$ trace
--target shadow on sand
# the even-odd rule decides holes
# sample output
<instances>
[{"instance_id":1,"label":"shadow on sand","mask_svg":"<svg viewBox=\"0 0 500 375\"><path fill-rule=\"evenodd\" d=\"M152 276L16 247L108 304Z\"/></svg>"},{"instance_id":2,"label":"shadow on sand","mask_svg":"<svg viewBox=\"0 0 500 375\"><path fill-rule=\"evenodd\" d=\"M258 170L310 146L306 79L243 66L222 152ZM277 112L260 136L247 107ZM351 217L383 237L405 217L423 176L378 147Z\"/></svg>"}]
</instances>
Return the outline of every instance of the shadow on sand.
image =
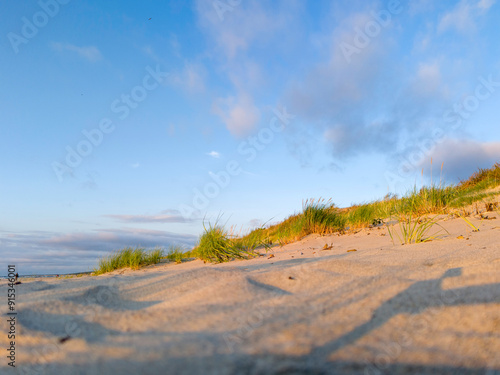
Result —
<instances>
[{"instance_id":1,"label":"shadow on sand","mask_svg":"<svg viewBox=\"0 0 500 375\"><path fill-rule=\"evenodd\" d=\"M70 364L59 362L31 365L33 373L48 374L185 374L367 374L431 374L500 375L500 368L450 366L437 363L430 365L403 363L394 358L383 366L354 360L349 361L329 360L329 356L339 350L358 341L399 314L415 315L432 308L496 303L500 303L500 283L449 289L443 289L443 281L448 278L461 276L461 268L448 269L440 278L417 282L380 305L373 314L371 319L339 337L334 339L302 356L290 356L270 353L249 355L244 342L230 355L223 346L222 333L208 332L199 332L195 335L187 333L176 342L174 351L171 347L153 347L158 359L146 361L131 356L121 359L112 358L83 364ZM105 339L106 335L123 333L111 332L96 323L88 328L83 322L82 331L89 330L83 337L89 342L99 342ZM183 346L192 348L198 346L200 354L188 356L179 355ZM209 342L213 347L213 355L202 354L203 346L197 338L204 336L203 342ZM29 321L20 319L20 323L30 328L54 333L54 329L31 326ZM43 320L50 325L54 317L47 313ZM71 363L74 359L67 358Z\"/></svg>"}]
</instances>

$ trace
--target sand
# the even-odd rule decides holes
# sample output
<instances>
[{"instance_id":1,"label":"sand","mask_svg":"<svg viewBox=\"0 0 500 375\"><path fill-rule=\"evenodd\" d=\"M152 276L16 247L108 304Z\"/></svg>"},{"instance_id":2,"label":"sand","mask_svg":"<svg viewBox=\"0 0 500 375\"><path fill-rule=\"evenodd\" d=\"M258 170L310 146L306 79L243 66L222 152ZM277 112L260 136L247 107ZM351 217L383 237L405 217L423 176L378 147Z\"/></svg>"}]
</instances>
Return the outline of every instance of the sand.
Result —
<instances>
[{"instance_id":1,"label":"sand","mask_svg":"<svg viewBox=\"0 0 500 375\"><path fill-rule=\"evenodd\" d=\"M492 220L470 219L481 231L472 232L462 219L443 220L442 225L449 231L439 240L413 245L394 245L384 227L365 229L355 234L323 237L312 235L299 242L272 249L258 258L217 265L206 264L198 260L179 264L161 264L136 271L122 270L96 277L21 280L16 292L18 306L16 352L16 369L9 368L3 355L0 370L2 374L384 374L500 374L500 218L495 214L488 213ZM7 332L6 283L4 279L0 284L1 305L0 342L2 348L8 348ZM326 245L333 244L330 250L321 250Z\"/></svg>"}]
</instances>

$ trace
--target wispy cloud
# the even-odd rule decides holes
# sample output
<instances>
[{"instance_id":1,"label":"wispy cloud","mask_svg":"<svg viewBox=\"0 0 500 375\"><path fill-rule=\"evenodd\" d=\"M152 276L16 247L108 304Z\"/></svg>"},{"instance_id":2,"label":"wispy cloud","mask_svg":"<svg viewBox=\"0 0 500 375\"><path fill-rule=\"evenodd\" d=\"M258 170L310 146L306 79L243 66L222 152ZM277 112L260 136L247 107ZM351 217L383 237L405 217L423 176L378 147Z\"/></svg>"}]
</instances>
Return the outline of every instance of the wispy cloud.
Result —
<instances>
[{"instance_id":1,"label":"wispy cloud","mask_svg":"<svg viewBox=\"0 0 500 375\"><path fill-rule=\"evenodd\" d=\"M464 34L469 34L476 31L476 24L479 17L487 12L494 4L496 0L481 0L477 1L461 0L454 9L446 13L440 20L437 29L439 33L452 29Z\"/></svg>"},{"instance_id":2,"label":"wispy cloud","mask_svg":"<svg viewBox=\"0 0 500 375\"><path fill-rule=\"evenodd\" d=\"M205 78L207 74L204 67L200 64L194 63L185 63L184 67L179 71L175 72L171 72L169 79L169 83L191 94L196 93L200 93L205 91Z\"/></svg>"},{"instance_id":3,"label":"wispy cloud","mask_svg":"<svg viewBox=\"0 0 500 375\"><path fill-rule=\"evenodd\" d=\"M181 223L190 222L194 219L187 219L179 214L170 214L148 215L103 215L106 217L119 221L129 223Z\"/></svg>"},{"instance_id":4,"label":"wispy cloud","mask_svg":"<svg viewBox=\"0 0 500 375\"><path fill-rule=\"evenodd\" d=\"M429 137L432 129L443 126L443 115L468 89L477 77L478 71L446 54L447 46L442 44L443 38L436 37L435 27L428 26L424 27L425 35L432 35L427 40L425 48L417 48L400 42L405 35L400 23L411 17L406 9L383 28L357 55L353 55L350 61L346 61L339 47L342 42L352 41L358 30L362 30L377 9L367 5L367 10L353 14L347 14L343 21L333 27L328 38L317 47L312 47L323 53L323 58L308 68L290 84L284 95L286 106L297 115L297 120L287 128L286 136L292 150L304 166L312 157L323 141L336 162L371 152L386 155L389 164L396 153L407 154L418 141ZM479 2L461 1L457 7L468 8L457 13L472 10L472 22L479 13ZM411 58L402 65L394 56L411 54ZM429 22L436 19L429 15ZM484 3L484 9L492 4ZM453 15L458 9L451 9ZM420 2L427 6L430 2ZM469 52L465 52L465 60Z\"/></svg>"},{"instance_id":5,"label":"wispy cloud","mask_svg":"<svg viewBox=\"0 0 500 375\"><path fill-rule=\"evenodd\" d=\"M482 10L485 11L489 10L496 2L496 0L481 0L477 3L477 7Z\"/></svg>"},{"instance_id":6,"label":"wispy cloud","mask_svg":"<svg viewBox=\"0 0 500 375\"><path fill-rule=\"evenodd\" d=\"M396 85L404 85L407 80L399 81L386 72L397 71L396 62L390 57L393 52L394 44L390 35L390 24L359 53L347 61L341 49L342 43L351 43L355 30L363 29L367 22L371 21L371 8L362 13L357 13L348 17L330 32L330 37L313 48L330 52L315 64L311 64L302 77L297 77L289 86L284 96L285 105L299 116L299 121L308 125L288 128L293 150L296 144L300 144L303 150L300 154L301 164L306 164L308 153L313 152L318 147L313 143L322 138L327 144L330 152L336 157L351 156L355 153L385 150L397 140L398 134L402 130L395 117L395 100L402 89ZM383 88L393 84L398 87L389 92Z\"/></svg>"},{"instance_id":7,"label":"wispy cloud","mask_svg":"<svg viewBox=\"0 0 500 375\"><path fill-rule=\"evenodd\" d=\"M293 23L297 19L296 15L300 13L301 6L299 1L287 0L270 3L253 0L234 3L222 22L212 0L196 0L196 9L199 25L207 38L210 49L207 53L219 62L221 74L231 82L230 92L223 96L219 96L213 103L213 110L220 118L230 133L236 137L244 137L256 130L261 117L261 113L257 102L258 92L265 85L259 84L267 80L262 74L263 61L257 60L256 54L250 54L258 47L261 54L263 49L268 48L271 55L276 53L276 48L281 49L290 43L290 35L294 35L297 31Z\"/></svg>"},{"instance_id":8,"label":"wispy cloud","mask_svg":"<svg viewBox=\"0 0 500 375\"><path fill-rule=\"evenodd\" d=\"M101 53L97 47L93 46L82 46L80 47L72 44L66 43L52 42L51 46L55 51L62 52L67 51L76 53L76 54L90 62L96 62L102 59Z\"/></svg>"},{"instance_id":9,"label":"wispy cloud","mask_svg":"<svg viewBox=\"0 0 500 375\"><path fill-rule=\"evenodd\" d=\"M210 151L212 152L207 153L207 155L212 157L215 158L220 158L221 154L219 152L215 151Z\"/></svg>"},{"instance_id":10,"label":"wispy cloud","mask_svg":"<svg viewBox=\"0 0 500 375\"><path fill-rule=\"evenodd\" d=\"M57 235L41 241L42 244L52 246L58 248L65 248L85 251L94 250L113 250L128 246L142 246L146 247L165 246L175 243L187 245L194 242L196 236L178 234L165 231L143 229L137 228L127 228L125 229L100 229L90 233L77 233Z\"/></svg>"},{"instance_id":11,"label":"wispy cloud","mask_svg":"<svg viewBox=\"0 0 500 375\"><path fill-rule=\"evenodd\" d=\"M147 45L142 48L143 53L149 57L156 62L158 62L161 60L157 55L154 50L152 46L148 45Z\"/></svg>"},{"instance_id":12,"label":"wispy cloud","mask_svg":"<svg viewBox=\"0 0 500 375\"><path fill-rule=\"evenodd\" d=\"M243 94L237 98L232 97L226 98L220 98L214 103L213 110L222 120L231 134L237 137L244 137L250 134L256 127L260 119L261 115L260 111L254 103L252 98L249 95Z\"/></svg>"}]
</instances>

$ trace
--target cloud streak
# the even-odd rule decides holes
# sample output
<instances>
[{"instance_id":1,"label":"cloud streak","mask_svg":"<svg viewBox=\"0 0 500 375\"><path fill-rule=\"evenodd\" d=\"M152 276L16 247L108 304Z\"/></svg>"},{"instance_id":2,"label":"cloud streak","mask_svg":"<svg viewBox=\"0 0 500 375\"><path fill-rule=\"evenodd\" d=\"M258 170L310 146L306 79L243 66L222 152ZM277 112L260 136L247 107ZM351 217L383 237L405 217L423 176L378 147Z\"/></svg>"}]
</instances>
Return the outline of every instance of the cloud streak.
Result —
<instances>
[{"instance_id":1,"label":"cloud streak","mask_svg":"<svg viewBox=\"0 0 500 375\"><path fill-rule=\"evenodd\" d=\"M124 215L112 214L103 216L119 221L127 223L182 223L191 222L192 220L185 219L182 215L178 214L174 215L169 214L149 215Z\"/></svg>"},{"instance_id":2,"label":"cloud streak","mask_svg":"<svg viewBox=\"0 0 500 375\"><path fill-rule=\"evenodd\" d=\"M93 46L82 46L80 47L72 44L66 43L52 42L51 46L54 50L59 52L63 52L67 51L75 53L82 58L90 62L94 63L102 59L101 53L97 47Z\"/></svg>"},{"instance_id":3,"label":"cloud streak","mask_svg":"<svg viewBox=\"0 0 500 375\"><path fill-rule=\"evenodd\" d=\"M214 105L214 111L222 120L231 134L239 138L242 138L252 133L256 127L261 117L260 111L253 102L253 98L243 93L240 97L236 98L231 97L224 99L220 98Z\"/></svg>"},{"instance_id":4,"label":"cloud streak","mask_svg":"<svg viewBox=\"0 0 500 375\"><path fill-rule=\"evenodd\" d=\"M454 9L446 13L440 20L437 29L439 34L454 29L463 34L470 34L476 31L479 18L486 13L494 4L496 0L481 0L477 1L461 0Z\"/></svg>"},{"instance_id":5,"label":"cloud streak","mask_svg":"<svg viewBox=\"0 0 500 375\"><path fill-rule=\"evenodd\" d=\"M111 228L81 233L66 233L35 231L19 233L13 232L0 232L0 246L4 254L10 254L2 259L2 268L7 262L16 264L20 274L81 272L90 270L97 265L98 258L122 248L139 246L149 248L159 246L164 248L174 244L189 248L194 246L197 236L137 228L125 228L117 229Z\"/></svg>"}]
</instances>

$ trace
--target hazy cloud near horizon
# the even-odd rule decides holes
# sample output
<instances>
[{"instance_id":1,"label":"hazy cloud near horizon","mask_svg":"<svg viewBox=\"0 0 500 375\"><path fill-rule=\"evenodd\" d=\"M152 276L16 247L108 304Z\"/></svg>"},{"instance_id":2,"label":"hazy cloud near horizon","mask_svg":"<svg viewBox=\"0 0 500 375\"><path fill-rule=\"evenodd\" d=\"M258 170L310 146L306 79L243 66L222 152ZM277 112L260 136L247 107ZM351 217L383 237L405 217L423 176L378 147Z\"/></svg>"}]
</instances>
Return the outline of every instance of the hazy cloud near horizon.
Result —
<instances>
[{"instance_id":1,"label":"hazy cloud near horizon","mask_svg":"<svg viewBox=\"0 0 500 375\"><path fill-rule=\"evenodd\" d=\"M479 168L489 168L497 162L500 162L500 142L487 142L483 143L469 140L456 140L450 139L444 141L436 146L434 150L424 159L417 165L418 170L424 169L424 173L427 177L431 177L431 157L432 159L432 175L434 183L439 180L441 172L441 165L443 165L443 176L444 182L451 183L466 179Z\"/></svg>"},{"instance_id":2,"label":"hazy cloud near horizon","mask_svg":"<svg viewBox=\"0 0 500 375\"><path fill-rule=\"evenodd\" d=\"M114 214L111 214L102 216L113 219L116 221L119 221L129 223L183 223L192 222L196 220L189 217L189 219L179 214L173 215L166 214L152 215L134 215Z\"/></svg>"},{"instance_id":3,"label":"hazy cloud near horizon","mask_svg":"<svg viewBox=\"0 0 500 375\"><path fill-rule=\"evenodd\" d=\"M68 234L53 232L35 231L19 233L0 231L0 246L6 253L11 254L9 261L16 265L20 273L25 274L31 273L30 269L35 269L39 272L56 273L86 271L90 268L97 266L98 258L116 250L126 247L139 247L152 248L157 246L166 248L171 245L178 245L189 249L194 246L197 236L137 228L123 228L121 229L100 229L85 233L72 233Z\"/></svg>"}]
</instances>

